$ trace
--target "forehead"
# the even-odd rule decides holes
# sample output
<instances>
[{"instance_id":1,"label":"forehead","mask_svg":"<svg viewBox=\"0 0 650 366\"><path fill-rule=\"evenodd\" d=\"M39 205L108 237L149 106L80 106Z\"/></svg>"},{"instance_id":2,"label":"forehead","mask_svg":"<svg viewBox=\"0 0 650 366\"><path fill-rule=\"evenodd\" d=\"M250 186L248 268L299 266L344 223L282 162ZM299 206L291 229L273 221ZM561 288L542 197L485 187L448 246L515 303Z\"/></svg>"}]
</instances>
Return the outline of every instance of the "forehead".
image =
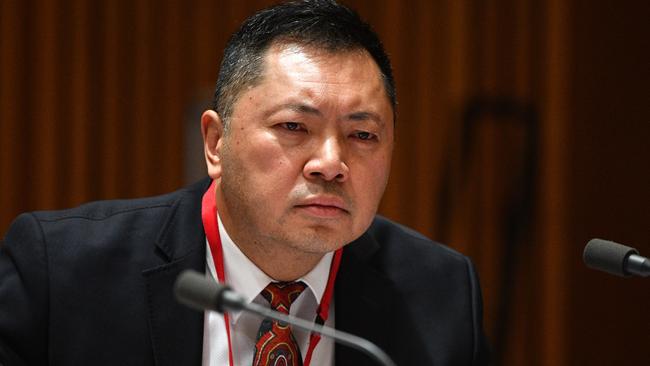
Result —
<instances>
[{"instance_id":1,"label":"forehead","mask_svg":"<svg viewBox=\"0 0 650 366\"><path fill-rule=\"evenodd\" d=\"M388 99L388 94L385 89L380 69L367 51L361 48L335 50L309 45L287 42L274 42L265 53L263 58L260 83L269 82L287 83L291 81L298 81L319 83L335 85L339 84L354 83L357 88L370 87L374 88L381 86Z\"/></svg>"},{"instance_id":2,"label":"forehead","mask_svg":"<svg viewBox=\"0 0 650 366\"><path fill-rule=\"evenodd\" d=\"M238 98L234 105L232 120L244 120L248 123L263 122L280 110L296 112L306 110L286 107L300 105L319 113L314 114L330 120L351 120L351 116L375 116L374 120L383 126L391 125L394 118L394 111L384 84L379 68L367 51L360 49L334 51L292 43L273 44L265 53L260 77L254 85L250 85Z\"/></svg>"}]
</instances>

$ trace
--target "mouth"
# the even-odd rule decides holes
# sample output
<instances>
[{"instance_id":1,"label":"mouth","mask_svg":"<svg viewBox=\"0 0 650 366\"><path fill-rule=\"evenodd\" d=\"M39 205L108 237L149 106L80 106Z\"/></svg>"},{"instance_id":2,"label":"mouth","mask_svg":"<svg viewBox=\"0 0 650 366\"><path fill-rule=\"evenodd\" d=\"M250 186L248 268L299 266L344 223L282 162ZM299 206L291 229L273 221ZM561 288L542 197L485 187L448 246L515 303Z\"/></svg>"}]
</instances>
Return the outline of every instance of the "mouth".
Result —
<instances>
[{"instance_id":1,"label":"mouth","mask_svg":"<svg viewBox=\"0 0 650 366\"><path fill-rule=\"evenodd\" d=\"M348 215L349 213L347 206L343 200L337 197L313 197L302 201L299 204L295 205L296 208L311 216L322 218L337 218L344 215Z\"/></svg>"}]
</instances>

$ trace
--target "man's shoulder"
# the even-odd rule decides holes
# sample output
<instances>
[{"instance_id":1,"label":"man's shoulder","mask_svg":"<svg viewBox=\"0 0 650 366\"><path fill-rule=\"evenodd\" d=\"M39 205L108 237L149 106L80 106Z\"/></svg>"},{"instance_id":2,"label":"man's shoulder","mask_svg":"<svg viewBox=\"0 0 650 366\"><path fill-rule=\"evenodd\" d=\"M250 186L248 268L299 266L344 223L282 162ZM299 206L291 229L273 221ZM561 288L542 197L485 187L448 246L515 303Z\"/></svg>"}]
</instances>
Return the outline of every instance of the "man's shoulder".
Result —
<instances>
[{"instance_id":1,"label":"man's shoulder","mask_svg":"<svg viewBox=\"0 0 650 366\"><path fill-rule=\"evenodd\" d=\"M425 282L428 286L436 287L436 291L448 291L450 287L457 286L461 283L469 283L471 277L475 276L474 266L470 258L445 245L430 239L412 229L383 217L377 216L356 248L350 250L358 257L370 265L374 270L388 278L394 283L399 283L402 291L407 293L411 291L417 292ZM433 281L444 277L446 281Z\"/></svg>"},{"instance_id":2,"label":"man's shoulder","mask_svg":"<svg viewBox=\"0 0 650 366\"><path fill-rule=\"evenodd\" d=\"M203 180L191 185L172 192L161 195L141 198L104 200L89 202L73 208L59 210L35 211L27 214L34 217L37 221L45 223L52 222L59 222L79 220L92 222L93 221L104 221L112 218L131 214L136 217L139 214L159 210L164 210L176 205L181 201L190 201L194 203L199 200L202 194L207 188L210 180Z\"/></svg>"},{"instance_id":3,"label":"man's shoulder","mask_svg":"<svg viewBox=\"0 0 650 366\"><path fill-rule=\"evenodd\" d=\"M415 259L419 258L428 259L435 257L465 263L468 259L466 256L445 245L430 239L418 232L410 228L377 214L366 234L379 244L380 250L398 258L405 257Z\"/></svg>"},{"instance_id":4,"label":"man's shoulder","mask_svg":"<svg viewBox=\"0 0 650 366\"><path fill-rule=\"evenodd\" d=\"M75 246L75 243L84 242L88 248L90 243L95 243L94 247L106 248L118 244L125 247L131 240L156 241L170 229L184 227L181 231L185 233L188 228L193 231L200 229L200 205L202 194L207 188L210 180L204 180L171 193L147 198L108 200L90 202L74 208L60 210L27 212L17 217L8 229L5 236L5 243L42 241L46 239L51 243L65 243L66 247Z\"/></svg>"},{"instance_id":5,"label":"man's shoulder","mask_svg":"<svg viewBox=\"0 0 650 366\"><path fill-rule=\"evenodd\" d=\"M364 296L374 299L375 303L388 303L383 319L392 319L397 313L399 321L390 323L391 333L399 335L397 339L409 339L407 343L390 341L387 348L395 350L395 359L430 365L434 360L455 359L457 364L469 364L484 356L485 346L482 328L482 302L478 277L471 261L468 257L405 226L378 215L367 231L350 251L354 253L354 268L348 270L363 278ZM345 280L351 280L351 276L346 276ZM432 349L427 344L435 345ZM377 291L382 295L374 295Z\"/></svg>"}]
</instances>

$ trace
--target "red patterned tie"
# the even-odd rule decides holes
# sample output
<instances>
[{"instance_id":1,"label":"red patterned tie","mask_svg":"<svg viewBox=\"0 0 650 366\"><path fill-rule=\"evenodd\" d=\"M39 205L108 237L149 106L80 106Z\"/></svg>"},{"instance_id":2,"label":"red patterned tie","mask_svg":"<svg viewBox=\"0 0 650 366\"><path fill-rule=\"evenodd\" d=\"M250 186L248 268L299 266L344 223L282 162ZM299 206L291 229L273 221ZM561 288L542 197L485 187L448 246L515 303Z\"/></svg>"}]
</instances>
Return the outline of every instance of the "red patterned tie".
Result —
<instances>
[{"instance_id":1,"label":"red patterned tie","mask_svg":"<svg viewBox=\"0 0 650 366\"><path fill-rule=\"evenodd\" d=\"M264 319L258 331L253 362L253 366L302 366L302 357L299 348L288 324L283 323L268 319ZM298 298L307 285L301 282L281 282L279 283L271 283L261 292L262 296L268 300L272 309L288 315L291 304Z\"/></svg>"}]
</instances>

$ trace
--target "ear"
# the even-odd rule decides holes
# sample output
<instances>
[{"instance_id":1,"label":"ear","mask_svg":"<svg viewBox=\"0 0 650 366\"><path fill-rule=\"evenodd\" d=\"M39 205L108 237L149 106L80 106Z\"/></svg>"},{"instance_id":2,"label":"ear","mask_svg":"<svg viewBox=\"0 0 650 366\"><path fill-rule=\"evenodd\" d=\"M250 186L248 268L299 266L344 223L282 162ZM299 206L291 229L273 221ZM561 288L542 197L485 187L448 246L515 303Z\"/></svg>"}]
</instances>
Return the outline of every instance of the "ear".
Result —
<instances>
[{"instance_id":1,"label":"ear","mask_svg":"<svg viewBox=\"0 0 650 366\"><path fill-rule=\"evenodd\" d=\"M220 178L222 172L221 159L221 150L223 142L224 132L224 128L221 117L213 110L206 110L201 117L201 129L204 145L204 151L208 173L208 174L212 179L216 179Z\"/></svg>"}]
</instances>

